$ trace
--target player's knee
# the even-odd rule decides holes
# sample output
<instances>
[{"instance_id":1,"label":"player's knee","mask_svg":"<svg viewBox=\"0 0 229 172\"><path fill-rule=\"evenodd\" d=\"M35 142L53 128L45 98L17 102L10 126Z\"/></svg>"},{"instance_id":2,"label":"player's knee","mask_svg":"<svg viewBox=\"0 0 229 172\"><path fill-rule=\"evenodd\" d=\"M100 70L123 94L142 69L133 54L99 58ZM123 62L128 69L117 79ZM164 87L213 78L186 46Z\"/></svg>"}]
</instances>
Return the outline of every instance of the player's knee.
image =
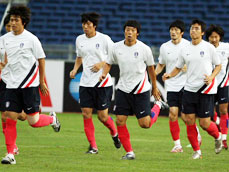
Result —
<instances>
[{"instance_id":1,"label":"player's knee","mask_svg":"<svg viewBox=\"0 0 229 172\"><path fill-rule=\"evenodd\" d=\"M204 130L207 130L209 126L209 122L207 121L200 121L199 123L201 128Z\"/></svg>"},{"instance_id":2,"label":"player's knee","mask_svg":"<svg viewBox=\"0 0 229 172\"><path fill-rule=\"evenodd\" d=\"M99 116L98 114L98 119L103 123L105 123L108 119L108 117L106 116Z\"/></svg>"},{"instance_id":3,"label":"player's knee","mask_svg":"<svg viewBox=\"0 0 229 172\"><path fill-rule=\"evenodd\" d=\"M126 124L124 120L122 120L116 119L116 125L118 126L122 126Z\"/></svg>"},{"instance_id":4,"label":"player's knee","mask_svg":"<svg viewBox=\"0 0 229 172\"><path fill-rule=\"evenodd\" d=\"M169 119L172 121L176 121L178 118L178 114L177 114L170 112L169 115Z\"/></svg>"},{"instance_id":5,"label":"player's knee","mask_svg":"<svg viewBox=\"0 0 229 172\"><path fill-rule=\"evenodd\" d=\"M220 114L227 114L228 112L227 108L220 108L219 110Z\"/></svg>"}]
</instances>

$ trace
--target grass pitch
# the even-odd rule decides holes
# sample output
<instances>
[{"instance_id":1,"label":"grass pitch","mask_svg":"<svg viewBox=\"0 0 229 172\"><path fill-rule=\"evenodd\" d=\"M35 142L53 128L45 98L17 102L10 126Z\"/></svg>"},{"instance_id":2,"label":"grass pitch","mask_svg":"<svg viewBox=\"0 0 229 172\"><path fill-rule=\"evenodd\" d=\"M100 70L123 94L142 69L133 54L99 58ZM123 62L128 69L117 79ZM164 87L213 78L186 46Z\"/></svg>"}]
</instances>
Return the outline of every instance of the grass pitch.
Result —
<instances>
[{"instance_id":1,"label":"grass pitch","mask_svg":"<svg viewBox=\"0 0 229 172\"><path fill-rule=\"evenodd\" d=\"M213 172L228 172L229 151L223 150L220 154L216 155L214 151L214 139L201 129L202 141L201 151L202 149L203 159L197 160L192 160L191 157L193 152L191 148L185 148L189 143L186 134L186 128L180 118L179 121L181 132L181 142L185 152L175 154L170 152L173 146L172 139L169 130L168 118L163 117L159 117L158 121L153 125L151 129L143 129L139 127L135 117L129 117L127 123L131 138L132 145L136 155L136 159L131 161L127 160L119 160L125 153L123 148L117 150L114 146L108 130L98 120L96 115L94 115L94 120L96 141L99 149L99 154L95 155L84 154L89 146L84 133L82 116L78 114L58 114L62 127L60 133L55 133L50 126L36 129L31 127L25 122L18 121L17 127L18 132L17 144L21 153L16 156L17 165L0 165L0 172L123 172L147 172L151 171L170 172L190 171ZM0 151L2 158L6 151L3 134L0 134ZM112 116L114 120L116 116Z\"/></svg>"}]
</instances>

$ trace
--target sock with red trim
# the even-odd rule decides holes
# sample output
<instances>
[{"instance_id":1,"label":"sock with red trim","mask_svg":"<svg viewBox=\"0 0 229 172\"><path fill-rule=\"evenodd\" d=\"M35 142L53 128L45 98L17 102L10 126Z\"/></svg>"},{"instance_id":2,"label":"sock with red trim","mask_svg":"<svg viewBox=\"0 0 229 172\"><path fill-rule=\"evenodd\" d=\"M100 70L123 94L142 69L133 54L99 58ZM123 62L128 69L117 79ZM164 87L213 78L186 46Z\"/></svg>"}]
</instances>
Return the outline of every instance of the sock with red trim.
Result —
<instances>
[{"instance_id":1,"label":"sock with red trim","mask_svg":"<svg viewBox=\"0 0 229 172\"><path fill-rule=\"evenodd\" d=\"M7 123L2 121L2 131L5 136L5 134L6 124Z\"/></svg>"},{"instance_id":2,"label":"sock with red trim","mask_svg":"<svg viewBox=\"0 0 229 172\"><path fill-rule=\"evenodd\" d=\"M124 126L117 126L118 134L120 141L122 144L126 152L130 152L133 151L130 140L130 135L129 133L126 125L122 125Z\"/></svg>"},{"instance_id":3,"label":"sock with red trim","mask_svg":"<svg viewBox=\"0 0 229 172\"><path fill-rule=\"evenodd\" d=\"M95 130L92 118L88 118L90 119L84 119L84 130L87 137L88 141L89 142L91 147L95 149L98 149L96 144L95 135Z\"/></svg>"},{"instance_id":4,"label":"sock with red trim","mask_svg":"<svg viewBox=\"0 0 229 172\"><path fill-rule=\"evenodd\" d=\"M228 120L228 113L226 114L221 114L220 117L220 126L221 132L222 134L226 134L227 136L228 130L227 122Z\"/></svg>"},{"instance_id":5,"label":"sock with red trim","mask_svg":"<svg viewBox=\"0 0 229 172\"><path fill-rule=\"evenodd\" d=\"M109 116L107 121L103 123L110 131L110 133L113 137L114 136L117 134L117 131L113 120L111 116Z\"/></svg>"},{"instance_id":6,"label":"sock with red trim","mask_svg":"<svg viewBox=\"0 0 229 172\"><path fill-rule=\"evenodd\" d=\"M198 141L197 137L198 139L198 134L196 128L196 124L193 125L186 125L187 127L187 134L189 141L192 146L193 150L196 151L200 150L200 147Z\"/></svg>"},{"instance_id":7,"label":"sock with red trim","mask_svg":"<svg viewBox=\"0 0 229 172\"><path fill-rule=\"evenodd\" d=\"M6 122L5 137L5 141L7 149L8 154L13 154L13 151L16 143L17 133L16 127L17 121L7 118Z\"/></svg>"},{"instance_id":8,"label":"sock with red trim","mask_svg":"<svg viewBox=\"0 0 229 172\"><path fill-rule=\"evenodd\" d=\"M180 129L179 125L178 120L175 121L171 122L173 121L169 121L170 130L173 140L175 141L180 139Z\"/></svg>"},{"instance_id":9,"label":"sock with red trim","mask_svg":"<svg viewBox=\"0 0 229 172\"><path fill-rule=\"evenodd\" d=\"M52 116L40 114L39 116L39 120L35 123L36 124L30 125L35 128L47 126L53 123L53 117Z\"/></svg>"},{"instance_id":10,"label":"sock with red trim","mask_svg":"<svg viewBox=\"0 0 229 172\"><path fill-rule=\"evenodd\" d=\"M159 113L160 113L160 109L159 105L155 104L151 110L151 120L150 127L157 121Z\"/></svg>"},{"instance_id":11,"label":"sock with red trim","mask_svg":"<svg viewBox=\"0 0 229 172\"><path fill-rule=\"evenodd\" d=\"M213 122L211 122L207 130L205 131L207 131L209 135L213 136L215 139L219 138L220 134L219 136L219 132L218 129L215 123Z\"/></svg>"}]
</instances>

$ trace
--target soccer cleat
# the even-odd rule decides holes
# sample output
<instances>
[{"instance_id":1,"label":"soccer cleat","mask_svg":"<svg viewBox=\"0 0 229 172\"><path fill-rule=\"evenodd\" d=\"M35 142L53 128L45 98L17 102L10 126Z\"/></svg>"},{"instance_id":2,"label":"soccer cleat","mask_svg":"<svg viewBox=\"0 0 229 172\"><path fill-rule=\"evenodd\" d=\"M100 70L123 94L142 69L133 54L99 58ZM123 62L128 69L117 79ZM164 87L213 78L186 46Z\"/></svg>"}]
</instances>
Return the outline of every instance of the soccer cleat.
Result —
<instances>
[{"instance_id":1,"label":"soccer cleat","mask_svg":"<svg viewBox=\"0 0 229 172\"><path fill-rule=\"evenodd\" d=\"M13 154L8 154L2 159L1 163L4 164L12 164L12 165L16 164L16 161Z\"/></svg>"},{"instance_id":2,"label":"soccer cleat","mask_svg":"<svg viewBox=\"0 0 229 172\"><path fill-rule=\"evenodd\" d=\"M182 146L174 146L172 150L170 151L173 153L182 153L183 151Z\"/></svg>"},{"instance_id":3,"label":"soccer cleat","mask_svg":"<svg viewBox=\"0 0 229 172\"><path fill-rule=\"evenodd\" d=\"M216 138L215 143L215 153L218 154L220 153L223 147L222 142L222 137L220 133L220 139L217 140Z\"/></svg>"},{"instance_id":4,"label":"soccer cleat","mask_svg":"<svg viewBox=\"0 0 229 172\"><path fill-rule=\"evenodd\" d=\"M193 159L202 159L202 155L196 151L195 151L193 155L192 156Z\"/></svg>"},{"instance_id":5,"label":"soccer cleat","mask_svg":"<svg viewBox=\"0 0 229 172\"><path fill-rule=\"evenodd\" d=\"M121 143L118 137L118 135L117 135L113 137L112 138L114 142L115 147L118 149L121 147Z\"/></svg>"},{"instance_id":6,"label":"soccer cleat","mask_svg":"<svg viewBox=\"0 0 229 172\"><path fill-rule=\"evenodd\" d=\"M50 112L50 116L54 117L53 118L53 123L51 125L55 132L59 132L61 127L61 125L59 121L55 112Z\"/></svg>"},{"instance_id":7,"label":"soccer cleat","mask_svg":"<svg viewBox=\"0 0 229 172\"><path fill-rule=\"evenodd\" d=\"M87 152L84 153L89 154L98 154L98 149L92 148L90 145Z\"/></svg>"},{"instance_id":8,"label":"soccer cleat","mask_svg":"<svg viewBox=\"0 0 229 172\"><path fill-rule=\"evenodd\" d=\"M224 145L222 145L225 150L227 150L228 149L227 140L223 140L222 143Z\"/></svg>"},{"instance_id":9,"label":"soccer cleat","mask_svg":"<svg viewBox=\"0 0 229 172\"><path fill-rule=\"evenodd\" d=\"M127 152L125 156L122 156L122 160L134 160L135 158L135 154L133 153L128 152L128 154Z\"/></svg>"},{"instance_id":10,"label":"soccer cleat","mask_svg":"<svg viewBox=\"0 0 229 172\"><path fill-rule=\"evenodd\" d=\"M165 102L161 100L157 101L156 100L155 104L159 105L159 106L161 110L168 109L169 109L169 105Z\"/></svg>"}]
</instances>

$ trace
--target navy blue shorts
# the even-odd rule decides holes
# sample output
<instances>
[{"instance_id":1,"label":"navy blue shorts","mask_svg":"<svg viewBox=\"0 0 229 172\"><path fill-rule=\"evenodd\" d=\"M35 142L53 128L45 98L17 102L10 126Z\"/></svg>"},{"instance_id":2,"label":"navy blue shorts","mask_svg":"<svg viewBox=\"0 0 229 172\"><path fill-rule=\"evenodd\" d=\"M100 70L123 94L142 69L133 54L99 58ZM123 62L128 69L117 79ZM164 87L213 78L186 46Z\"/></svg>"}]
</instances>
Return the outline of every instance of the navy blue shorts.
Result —
<instances>
[{"instance_id":1,"label":"navy blue shorts","mask_svg":"<svg viewBox=\"0 0 229 172\"><path fill-rule=\"evenodd\" d=\"M167 100L169 107L178 107L181 111L182 105L182 98L184 90L182 89L178 92L172 92L168 91L167 94Z\"/></svg>"},{"instance_id":2,"label":"navy blue shorts","mask_svg":"<svg viewBox=\"0 0 229 172\"><path fill-rule=\"evenodd\" d=\"M191 92L184 90L182 101L182 112L186 114L188 114L195 113L199 118L203 118L212 117L214 113L214 95L203 94L194 92Z\"/></svg>"},{"instance_id":3,"label":"navy blue shorts","mask_svg":"<svg viewBox=\"0 0 229 172\"><path fill-rule=\"evenodd\" d=\"M4 112L5 110L5 99L6 85L3 81L2 79L0 82L0 111Z\"/></svg>"},{"instance_id":4,"label":"navy blue shorts","mask_svg":"<svg viewBox=\"0 0 229 172\"><path fill-rule=\"evenodd\" d=\"M94 108L98 110L104 110L108 108L109 108L111 101L113 90L112 86L108 87L96 87L98 86L92 87L86 87L80 86L79 91L80 100L80 104L81 108Z\"/></svg>"},{"instance_id":5,"label":"navy blue shorts","mask_svg":"<svg viewBox=\"0 0 229 172\"><path fill-rule=\"evenodd\" d=\"M138 119L142 118L151 114L150 94L150 91L145 92L140 94L126 93L120 90L117 90L115 100L114 113L117 115L126 115L126 116L135 114L137 118Z\"/></svg>"},{"instance_id":6,"label":"navy blue shorts","mask_svg":"<svg viewBox=\"0 0 229 172\"><path fill-rule=\"evenodd\" d=\"M25 113L28 114L39 112L40 100L39 90L38 87L28 87L30 88L26 88L20 89L22 88L16 89L6 89L6 93L5 94L6 97L5 102L6 100L5 105L6 111L11 111L19 113L21 113L23 109Z\"/></svg>"},{"instance_id":7,"label":"navy blue shorts","mask_svg":"<svg viewBox=\"0 0 229 172\"><path fill-rule=\"evenodd\" d=\"M222 104L227 103L229 102L229 96L228 98L229 94L228 96L229 91L228 93L229 86L226 87L218 88L217 94L214 96L215 100L215 103L218 102L218 104Z\"/></svg>"}]
</instances>

